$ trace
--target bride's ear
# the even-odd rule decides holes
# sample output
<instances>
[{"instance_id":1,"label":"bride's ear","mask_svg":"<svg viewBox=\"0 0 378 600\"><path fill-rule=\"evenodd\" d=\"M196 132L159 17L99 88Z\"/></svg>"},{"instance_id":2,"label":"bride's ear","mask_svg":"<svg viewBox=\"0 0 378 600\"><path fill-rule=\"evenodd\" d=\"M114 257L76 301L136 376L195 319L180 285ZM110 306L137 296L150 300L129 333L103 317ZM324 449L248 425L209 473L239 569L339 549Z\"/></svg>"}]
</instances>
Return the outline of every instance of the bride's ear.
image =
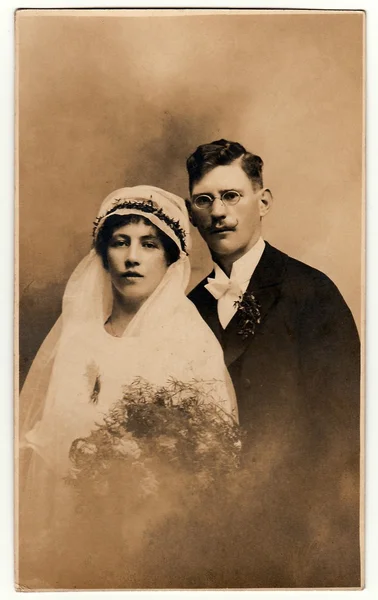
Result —
<instances>
[{"instance_id":1,"label":"bride's ear","mask_svg":"<svg viewBox=\"0 0 378 600\"><path fill-rule=\"evenodd\" d=\"M190 221L192 224L192 225L196 227L197 226L195 221L192 209L191 201L187 199L185 199L185 202L186 206L189 216Z\"/></svg>"}]
</instances>

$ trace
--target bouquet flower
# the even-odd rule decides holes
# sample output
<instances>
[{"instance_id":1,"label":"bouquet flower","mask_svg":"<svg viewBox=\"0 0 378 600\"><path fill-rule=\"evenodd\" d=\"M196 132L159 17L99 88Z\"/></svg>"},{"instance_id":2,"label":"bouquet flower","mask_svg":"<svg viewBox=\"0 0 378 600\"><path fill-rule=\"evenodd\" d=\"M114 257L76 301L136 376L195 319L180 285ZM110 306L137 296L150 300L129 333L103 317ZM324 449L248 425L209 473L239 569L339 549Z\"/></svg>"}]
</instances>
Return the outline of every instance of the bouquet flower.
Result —
<instances>
[{"instance_id":1,"label":"bouquet flower","mask_svg":"<svg viewBox=\"0 0 378 600\"><path fill-rule=\"evenodd\" d=\"M101 423L97 424L88 437L74 440L70 450L71 469L65 481L92 496L105 496L114 486L119 487L121 480L126 483L136 502L160 493L159 489L167 484L168 478L174 485L185 476L191 487L202 490L220 483L228 473L232 473L238 468L242 441L239 427L216 403L213 397L213 382L195 381L185 383L171 379L162 387L154 386L139 377L124 389L123 397L116 403Z\"/></svg>"}]
</instances>

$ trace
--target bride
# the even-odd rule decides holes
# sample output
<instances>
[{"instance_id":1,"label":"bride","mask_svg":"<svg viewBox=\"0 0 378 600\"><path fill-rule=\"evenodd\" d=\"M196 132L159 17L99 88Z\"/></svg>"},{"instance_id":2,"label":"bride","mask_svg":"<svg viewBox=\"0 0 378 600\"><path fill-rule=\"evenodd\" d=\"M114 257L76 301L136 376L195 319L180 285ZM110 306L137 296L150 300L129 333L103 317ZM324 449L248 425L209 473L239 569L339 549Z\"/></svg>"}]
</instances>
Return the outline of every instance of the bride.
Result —
<instances>
[{"instance_id":1,"label":"bride","mask_svg":"<svg viewBox=\"0 0 378 600\"><path fill-rule=\"evenodd\" d=\"M49 549L56 548L60 530L69 519L72 502L69 487L63 482L70 465L70 448L73 440L86 437L120 398L124 387L139 378L160 387L173 378L179 382L211 381L215 391L209 398L209 402L216 402L226 415L237 422L236 400L219 343L185 294L190 274L189 258L190 244L189 220L184 200L159 188L148 186L137 186L113 191L102 203L93 228L93 247L71 275L64 293L61 316L43 343L33 363L20 396L19 409L19 578L38 562L37 556L49 556Z\"/></svg>"}]
</instances>

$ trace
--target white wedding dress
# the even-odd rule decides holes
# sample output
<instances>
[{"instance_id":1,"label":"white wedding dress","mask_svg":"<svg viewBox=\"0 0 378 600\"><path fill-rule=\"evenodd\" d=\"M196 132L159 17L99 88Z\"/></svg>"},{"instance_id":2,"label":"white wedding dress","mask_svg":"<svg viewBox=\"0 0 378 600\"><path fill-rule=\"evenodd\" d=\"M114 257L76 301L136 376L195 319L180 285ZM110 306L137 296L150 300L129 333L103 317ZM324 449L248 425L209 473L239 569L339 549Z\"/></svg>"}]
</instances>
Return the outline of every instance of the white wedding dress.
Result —
<instances>
[{"instance_id":1,"label":"white wedding dress","mask_svg":"<svg viewBox=\"0 0 378 600\"><path fill-rule=\"evenodd\" d=\"M59 531L67 526L74 509L71 490L63 480L70 466L69 451L73 440L87 435L121 397L123 388L139 377L153 384L164 385L172 378L184 382L199 381L212 382L213 393L207 398L222 408L225 414L237 421L236 399L220 345L193 305L185 296L190 270L188 255L182 251L178 261L170 265L163 279L127 327L122 337L112 337L103 326L111 313L112 295L110 278L96 252L92 249L72 274L64 293L62 315L44 342L32 366L20 396L19 409L19 442L20 456L18 489L20 494L19 543L20 554L26 565L44 549L54 547L54 537L59 540ZM116 191L105 200L100 210L100 217L121 200L148 197L183 226L189 241L189 224L182 200L156 188L140 186ZM148 214L149 219L177 242L171 229L162 226L160 217Z\"/></svg>"}]
</instances>

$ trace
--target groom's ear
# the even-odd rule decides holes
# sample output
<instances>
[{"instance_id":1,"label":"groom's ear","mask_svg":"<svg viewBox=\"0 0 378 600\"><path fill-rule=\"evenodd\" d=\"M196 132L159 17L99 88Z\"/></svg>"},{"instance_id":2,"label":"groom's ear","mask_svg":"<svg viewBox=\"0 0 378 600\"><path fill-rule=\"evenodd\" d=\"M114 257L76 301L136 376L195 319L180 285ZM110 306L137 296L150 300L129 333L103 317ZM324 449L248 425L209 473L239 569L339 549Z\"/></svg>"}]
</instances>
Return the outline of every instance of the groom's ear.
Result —
<instances>
[{"instance_id":1,"label":"groom's ear","mask_svg":"<svg viewBox=\"0 0 378 600\"><path fill-rule=\"evenodd\" d=\"M192 224L192 225L196 227L197 226L195 220L192 209L191 201L189 199L185 199L185 202L186 206L189 216L190 221Z\"/></svg>"},{"instance_id":2,"label":"groom's ear","mask_svg":"<svg viewBox=\"0 0 378 600\"><path fill-rule=\"evenodd\" d=\"M268 213L272 206L273 202L273 196L271 190L268 188L264 188L261 190L260 201L260 215L261 219L263 217Z\"/></svg>"}]
</instances>

